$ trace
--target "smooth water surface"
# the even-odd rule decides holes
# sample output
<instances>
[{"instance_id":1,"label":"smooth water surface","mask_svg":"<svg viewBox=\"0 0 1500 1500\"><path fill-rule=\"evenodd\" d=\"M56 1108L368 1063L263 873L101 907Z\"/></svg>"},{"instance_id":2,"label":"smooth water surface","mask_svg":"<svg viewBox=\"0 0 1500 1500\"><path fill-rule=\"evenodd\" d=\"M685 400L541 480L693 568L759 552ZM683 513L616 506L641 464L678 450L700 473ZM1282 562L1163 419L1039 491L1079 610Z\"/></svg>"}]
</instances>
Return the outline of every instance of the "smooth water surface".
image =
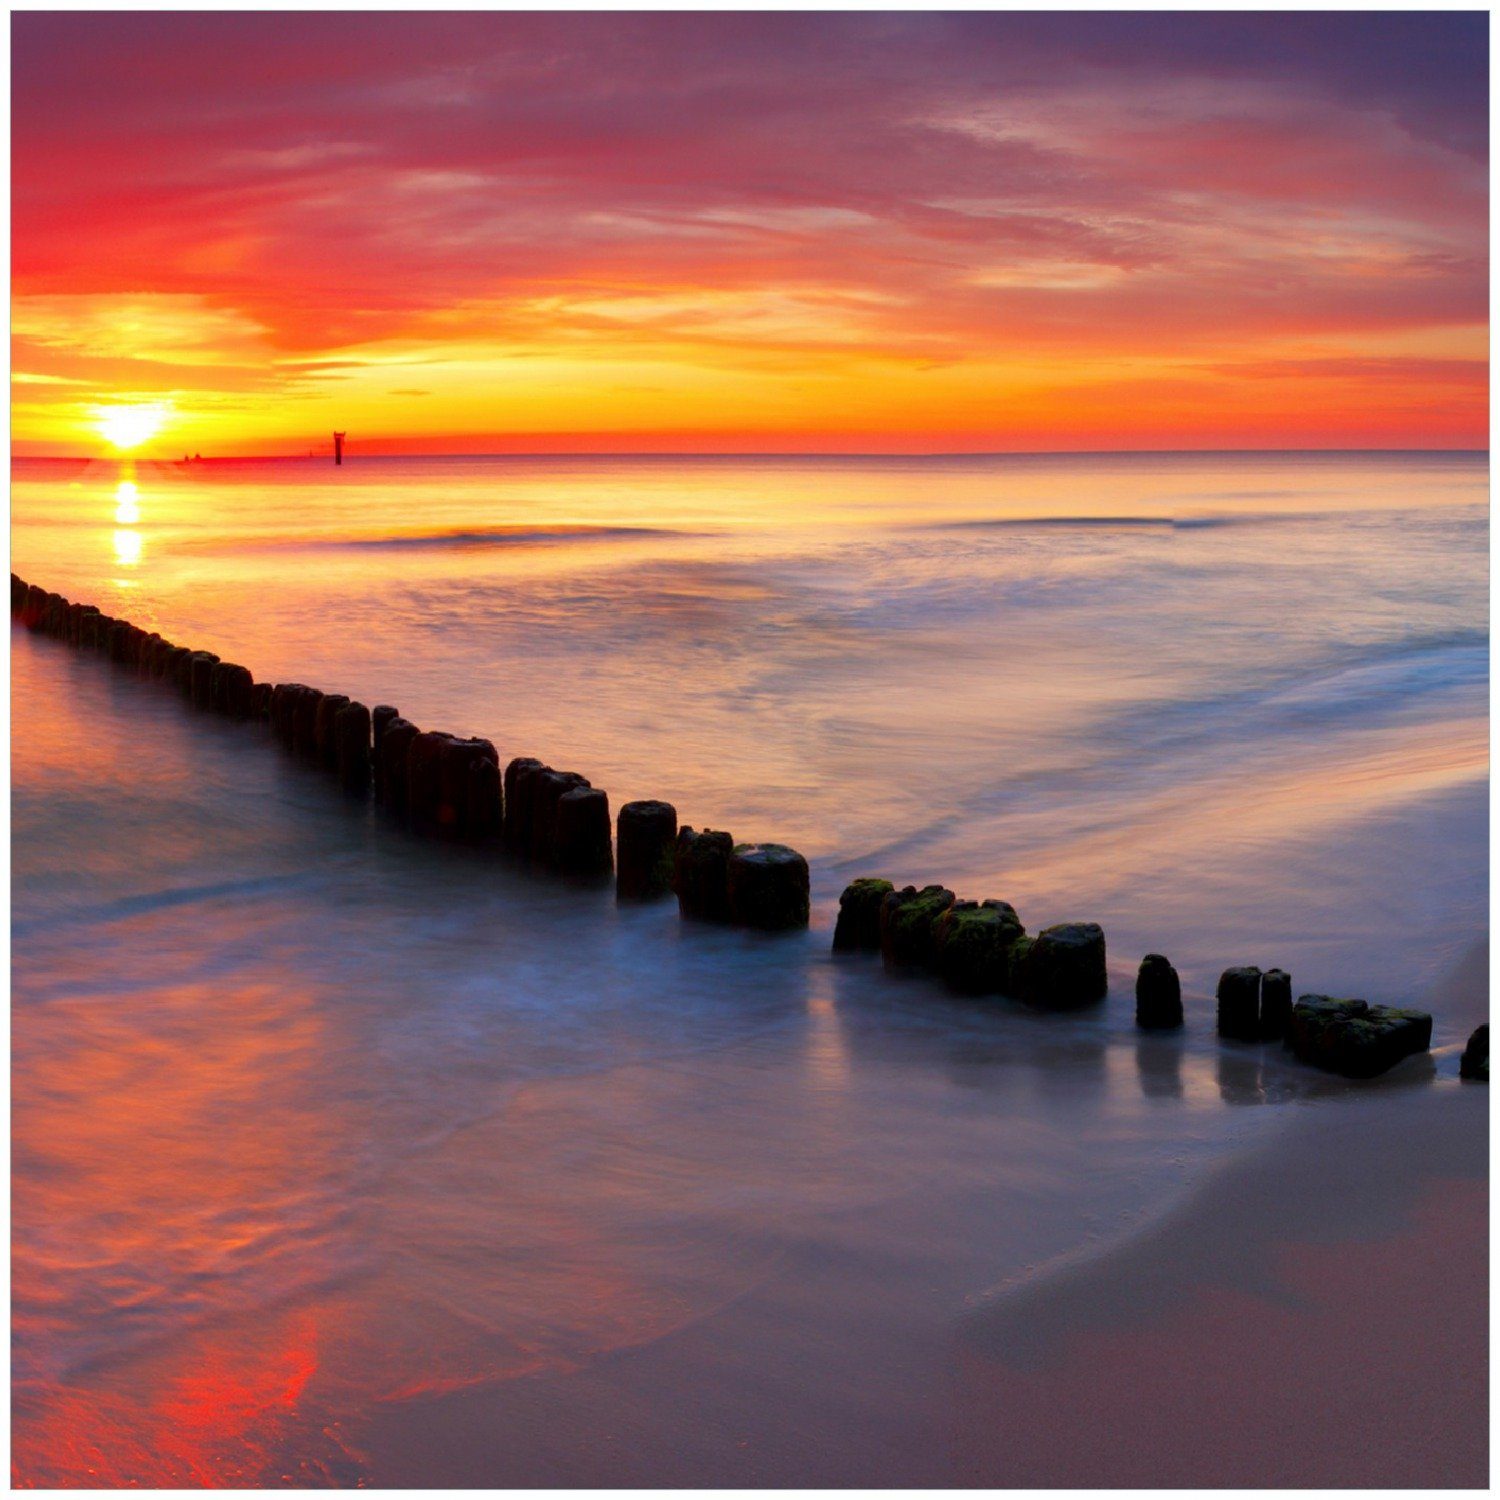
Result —
<instances>
[{"instance_id":1,"label":"smooth water surface","mask_svg":"<svg viewBox=\"0 0 1500 1500\"><path fill-rule=\"evenodd\" d=\"M375 1483L390 1479L390 1434L448 1393L490 1390L523 1404L544 1380L603 1382L610 1423L561 1439L572 1474L606 1484L649 1422L618 1362L645 1348L673 1350L683 1389L721 1401L669 1443L698 1482L921 1482L910 1453L942 1442L941 1388L955 1329L972 1310L1151 1221L1233 1154L1303 1110L1337 1110L1347 1091L1262 1048L1220 1047L1211 1036L1212 983L1228 963L1281 964L1304 989L1434 1005L1438 1078L1414 1066L1385 1083L1394 1110L1416 1090L1454 1088L1452 1051L1478 1017L1432 988L1485 930L1487 467L1481 455L1256 455L920 460L358 460L129 465L21 461L13 467L13 568L27 578L250 666L257 678L305 681L582 772L619 802L665 796L687 822L795 844L813 861L814 929L781 939L681 925L670 906L617 910L610 895L527 878L497 858L422 845L276 752L262 732L192 715L171 692L13 630L15 1461L21 1483ZM837 890L863 872L1012 900L1029 926L1098 919L1109 935L1113 990L1098 1012L1064 1018L957 1000L826 951ZM1181 1038L1136 1037L1129 984L1144 951L1165 951L1184 974L1190 1024ZM511 1475L457 1463L464 1482L505 1484Z\"/></svg>"}]
</instances>

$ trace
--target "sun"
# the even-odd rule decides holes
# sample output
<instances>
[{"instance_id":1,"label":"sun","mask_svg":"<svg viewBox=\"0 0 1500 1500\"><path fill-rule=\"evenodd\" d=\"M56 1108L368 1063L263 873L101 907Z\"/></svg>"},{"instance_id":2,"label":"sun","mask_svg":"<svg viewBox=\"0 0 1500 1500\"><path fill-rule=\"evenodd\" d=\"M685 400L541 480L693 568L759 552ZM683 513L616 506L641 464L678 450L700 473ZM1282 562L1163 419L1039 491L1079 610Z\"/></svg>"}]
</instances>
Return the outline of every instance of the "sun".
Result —
<instances>
[{"instance_id":1,"label":"sun","mask_svg":"<svg viewBox=\"0 0 1500 1500\"><path fill-rule=\"evenodd\" d=\"M110 445L119 451L129 451L148 441L163 429L171 413L171 408L165 403L155 402L95 408L96 424L99 432Z\"/></svg>"}]
</instances>

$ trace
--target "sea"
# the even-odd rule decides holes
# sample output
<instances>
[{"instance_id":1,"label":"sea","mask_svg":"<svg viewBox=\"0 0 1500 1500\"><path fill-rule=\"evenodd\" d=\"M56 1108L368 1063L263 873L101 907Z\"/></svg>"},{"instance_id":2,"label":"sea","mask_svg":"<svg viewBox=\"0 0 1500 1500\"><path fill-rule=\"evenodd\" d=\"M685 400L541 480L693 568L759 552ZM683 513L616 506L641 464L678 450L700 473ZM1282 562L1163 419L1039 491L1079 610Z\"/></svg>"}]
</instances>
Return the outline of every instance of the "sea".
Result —
<instances>
[{"instance_id":1,"label":"sea","mask_svg":"<svg viewBox=\"0 0 1500 1500\"><path fill-rule=\"evenodd\" d=\"M304 682L585 775L612 800L668 799L684 823L794 845L812 866L811 929L774 936L681 922L672 901L633 907L480 851L433 845L278 750L264 729L197 715L171 690L12 627L13 1471L24 1486L511 1484L926 1483L964 1319L1157 1224L1234 1159L1296 1120L1335 1119L1354 1091L1457 1092L1456 1053L1481 1015L1444 982L1487 935L1488 455L1468 452L1169 453L915 457L364 457L345 459L14 461L11 568L29 580L250 668L257 680ZM1108 937L1110 996L1085 1014L963 998L829 948L839 890L866 874L1011 901L1028 927L1096 920ZM1289 969L1296 990L1431 1008L1435 1051L1373 1085L1348 1085L1301 1068L1279 1048L1217 1041L1212 996L1219 972L1239 963ZM1144 953L1164 953L1182 974L1187 1025L1176 1035L1134 1029L1133 976Z\"/></svg>"}]
</instances>

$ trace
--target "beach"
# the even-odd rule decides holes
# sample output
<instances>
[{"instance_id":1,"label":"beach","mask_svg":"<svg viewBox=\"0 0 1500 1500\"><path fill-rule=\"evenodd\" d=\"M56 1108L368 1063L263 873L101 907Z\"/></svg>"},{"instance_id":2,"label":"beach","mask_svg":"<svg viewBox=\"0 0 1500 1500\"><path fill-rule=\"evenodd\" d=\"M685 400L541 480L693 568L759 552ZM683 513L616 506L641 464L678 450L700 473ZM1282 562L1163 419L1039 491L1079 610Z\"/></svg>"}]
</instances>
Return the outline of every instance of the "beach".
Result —
<instances>
[{"instance_id":1,"label":"beach","mask_svg":"<svg viewBox=\"0 0 1500 1500\"><path fill-rule=\"evenodd\" d=\"M908 1325L895 1352L852 1316L835 1350L810 1334L849 1288L824 1264L794 1296L773 1296L573 1377L528 1380L523 1390L449 1395L397 1410L376 1455L397 1484L439 1474L455 1486L480 1473L516 1474L522 1484L1159 1488L1196 1487L1294 1488L1483 1487L1488 1483L1488 1167L1486 1095L1481 1087L1433 1086L1422 1069L1363 1095L1309 1103L1270 1140L1224 1162L1161 1220L994 1290L954 1316L946 1332ZM1488 955L1478 949L1440 992L1484 1005ZM748 1350L788 1346L794 1357L747 1380Z\"/></svg>"},{"instance_id":2,"label":"beach","mask_svg":"<svg viewBox=\"0 0 1500 1500\"><path fill-rule=\"evenodd\" d=\"M1244 454L837 460L387 460L13 465L16 572L281 681L304 681L584 773L621 803L664 796L685 822L793 844L812 864L813 926L781 937L681 922L672 903L630 907L483 852L422 841L246 726L191 713L174 692L13 629L14 1454L17 1483L488 1485L1477 1485L1485 1482L1487 1090L1457 1081L1457 1050L1487 1010L1486 458L1467 454ZM1012 901L1027 925L1098 920L1109 939L1110 997L1076 1015L963 999L828 949L839 890L866 873ZM1296 989L1432 1009L1434 1050L1368 1085L1317 1074L1278 1047L1217 1040L1213 983L1236 963L1288 968ZM1158 951L1182 973L1188 1024L1170 1037L1137 1033L1130 994L1139 958Z\"/></svg>"}]
</instances>

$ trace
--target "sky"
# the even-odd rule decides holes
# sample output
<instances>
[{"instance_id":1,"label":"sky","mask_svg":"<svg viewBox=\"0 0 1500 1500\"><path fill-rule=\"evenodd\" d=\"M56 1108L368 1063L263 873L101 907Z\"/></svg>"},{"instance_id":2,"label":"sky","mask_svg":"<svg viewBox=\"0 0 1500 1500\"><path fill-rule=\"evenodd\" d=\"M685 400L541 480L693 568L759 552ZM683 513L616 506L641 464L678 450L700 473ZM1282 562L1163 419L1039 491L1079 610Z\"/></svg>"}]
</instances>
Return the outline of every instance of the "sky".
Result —
<instances>
[{"instance_id":1,"label":"sky","mask_svg":"<svg viewBox=\"0 0 1500 1500\"><path fill-rule=\"evenodd\" d=\"M325 452L336 427L362 452L926 452L1289 447L1485 447L1487 440L1487 18L1483 13L541 14L38 13L13 13L13 443L16 454L199 451L208 455Z\"/></svg>"}]
</instances>

